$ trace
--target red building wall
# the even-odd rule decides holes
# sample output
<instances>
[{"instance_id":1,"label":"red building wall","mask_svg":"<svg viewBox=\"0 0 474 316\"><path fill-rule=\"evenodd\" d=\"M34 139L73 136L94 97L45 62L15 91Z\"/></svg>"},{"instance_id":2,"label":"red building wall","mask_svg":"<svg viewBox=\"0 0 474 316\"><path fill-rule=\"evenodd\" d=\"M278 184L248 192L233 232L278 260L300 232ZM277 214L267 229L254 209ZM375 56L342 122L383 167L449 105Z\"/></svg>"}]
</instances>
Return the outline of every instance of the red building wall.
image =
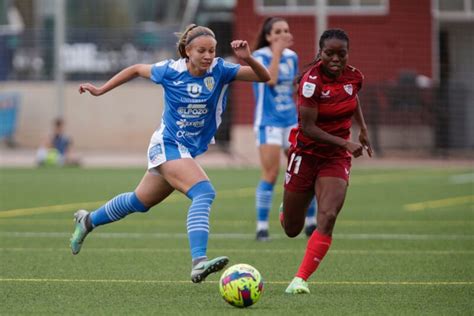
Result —
<instances>
[{"instance_id":1,"label":"red building wall","mask_svg":"<svg viewBox=\"0 0 474 316\"><path fill-rule=\"evenodd\" d=\"M342 28L348 33L350 40L350 52L349 63L364 72L366 83L373 83L397 79L400 71L407 69L431 77L433 73L432 68L432 29L431 0L390 0L389 12L385 15L350 15L328 16L328 28ZM316 22L314 16L302 15L282 15L288 22L295 39L295 45L291 48L298 53L300 62L300 69L314 58L316 51ZM252 43L255 41L259 28L266 17L255 13L253 0L238 1L235 10L235 38L245 39ZM251 124L253 119L254 100L251 84L237 82L232 85L234 90L232 103L235 124Z\"/></svg>"}]
</instances>

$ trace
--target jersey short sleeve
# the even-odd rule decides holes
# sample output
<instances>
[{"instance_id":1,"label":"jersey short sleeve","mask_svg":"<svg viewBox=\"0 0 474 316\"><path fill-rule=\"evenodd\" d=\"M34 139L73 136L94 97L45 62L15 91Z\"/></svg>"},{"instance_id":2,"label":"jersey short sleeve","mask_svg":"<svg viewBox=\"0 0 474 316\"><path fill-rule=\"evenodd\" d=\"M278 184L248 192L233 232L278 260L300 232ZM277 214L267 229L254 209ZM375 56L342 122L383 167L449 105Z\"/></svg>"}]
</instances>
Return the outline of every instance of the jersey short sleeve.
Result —
<instances>
[{"instance_id":1,"label":"jersey short sleeve","mask_svg":"<svg viewBox=\"0 0 474 316\"><path fill-rule=\"evenodd\" d=\"M162 83L162 81L164 77L170 61L169 60L165 60L154 64L151 69L151 74L150 79L154 82L158 84Z\"/></svg>"},{"instance_id":2,"label":"jersey short sleeve","mask_svg":"<svg viewBox=\"0 0 474 316\"><path fill-rule=\"evenodd\" d=\"M238 64L233 63L226 61L221 58L219 58L218 64L220 69L221 69L222 74L222 78L225 84L229 83L234 80L241 66Z\"/></svg>"}]
</instances>

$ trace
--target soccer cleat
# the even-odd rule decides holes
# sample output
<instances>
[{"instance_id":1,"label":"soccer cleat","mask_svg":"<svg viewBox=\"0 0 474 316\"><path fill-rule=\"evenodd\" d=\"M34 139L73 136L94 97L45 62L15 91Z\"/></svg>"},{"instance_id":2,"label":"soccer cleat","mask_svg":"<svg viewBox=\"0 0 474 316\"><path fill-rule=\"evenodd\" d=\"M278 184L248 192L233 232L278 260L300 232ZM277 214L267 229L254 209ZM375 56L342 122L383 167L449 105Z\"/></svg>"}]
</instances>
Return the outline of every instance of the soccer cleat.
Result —
<instances>
[{"instance_id":1,"label":"soccer cleat","mask_svg":"<svg viewBox=\"0 0 474 316\"><path fill-rule=\"evenodd\" d=\"M269 241L269 234L268 230L258 230L256 234L256 240L259 241Z\"/></svg>"},{"instance_id":2,"label":"soccer cleat","mask_svg":"<svg viewBox=\"0 0 474 316\"><path fill-rule=\"evenodd\" d=\"M222 256L209 260L202 261L198 263L192 268L191 275L191 279L193 283L199 283L205 280L205 279L209 274L217 272L221 270L226 266L229 261L229 257Z\"/></svg>"},{"instance_id":3,"label":"soccer cleat","mask_svg":"<svg viewBox=\"0 0 474 316\"><path fill-rule=\"evenodd\" d=\"M75 223L75 227L74 231L70 240L70 245L73 256L79 253L81 249L82 244L85 238L88 234L92 230L89 217L89 213L85 210L78 210L74 215Z\"/></svg>"},{"instance_id":4,"label":"soccer cleat","mask_svg":"<svg viewBox=\"0 0 474 316\"><path fill-rule=\"evenodd\" d=\"M306 226L305 227L304 232L307 237L311 237L311 236L316 229L317 226L315 224L311 224Z\"/></svg>"},{"instance_id":5,"label":"soccer cleat","mask_svg":"<svg viewBox=\"0 0 474 316\"><path fill-rule=\"evenodd\" d=\"M285 291L285 293L290 294L309 294L310 292L306 281L299 277L294 277L293 279Z\"/></svg>"}]
</instances>

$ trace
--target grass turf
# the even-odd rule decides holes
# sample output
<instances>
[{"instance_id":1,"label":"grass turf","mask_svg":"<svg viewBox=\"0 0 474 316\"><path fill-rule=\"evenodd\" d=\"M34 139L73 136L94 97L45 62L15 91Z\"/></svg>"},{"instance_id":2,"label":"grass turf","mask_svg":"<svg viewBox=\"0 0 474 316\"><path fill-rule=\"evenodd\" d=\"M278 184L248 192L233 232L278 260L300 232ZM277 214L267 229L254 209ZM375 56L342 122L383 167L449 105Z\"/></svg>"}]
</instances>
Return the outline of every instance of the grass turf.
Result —
<instances>
[{"instance_id":1,"label":"grass turf","mask_svg":"<svg viewBox=\"0 0 474 316\"><path fill-rule=\"evenodd\" d=\"M259 177L258 169L207 170L218 192L211 215L211 233L208 256L228 255L232 263L249 263L260 271L265 281L265 291L260 301L250 308L239 310L225 303L220 297L217 282L220 274L212 275L202 284L192 284L189 279L190 259L185 224L189 200L179 194L174 194L146 214L134 214L122 221L99 228L87 238L82 253L72 257L67 243L72 230L72 214L76 208L84 206L94 208L119 193L133 190L143 174L140 169L0 169L0 314L136 314L205 315L236 314L280 315L303 314L347 315L416 314L465 315L474 313L474 192L471 169L402 169L354 170L345 205L336 225L333 245L318 271L310 279L311 295L292 296L282 293L294 274L304 253L307 238L290 239L284 236L278 222L277 208L282 194L281 185L277 185L270 225L271 242L255 243L254 189Z\"/></svg>"}]
</instances>

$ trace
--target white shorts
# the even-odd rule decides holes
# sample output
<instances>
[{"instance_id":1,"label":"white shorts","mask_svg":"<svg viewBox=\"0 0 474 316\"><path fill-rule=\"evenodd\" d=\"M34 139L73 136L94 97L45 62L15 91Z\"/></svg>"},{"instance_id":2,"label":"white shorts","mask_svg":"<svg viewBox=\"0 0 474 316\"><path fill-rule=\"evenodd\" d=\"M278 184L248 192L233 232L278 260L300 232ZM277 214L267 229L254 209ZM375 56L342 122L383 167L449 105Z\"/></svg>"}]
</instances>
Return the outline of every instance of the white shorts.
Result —
<instances>
[{"instance_id":1,"label":"white shorts","mask_svg":"<svg viewBox=\"0 0 474 316\"><path fill-rule=\"evenodd\" d=\"M178 142L164 139L161 129L156 131L155 131L151 138L149 146L147 155L148 159L148 170L152 172L156 172L155 168L167 161L175 160L185 158L193 158L187 147Z\"/></svg>"},{"instance_id":2,"label":"white shorts","mask_svg":"<svg viewBox=\"0 0 474 316\"><path fill-rule=\"evenodd\" d=\"M254 130L256 138L256 142L257 146L263 145L265 144L278 145L285 149L289 148L290 144L288 139L291 130L297 126L295 125L287 127L263 126L255 127Z\"/></svg>"}]
</instances>

